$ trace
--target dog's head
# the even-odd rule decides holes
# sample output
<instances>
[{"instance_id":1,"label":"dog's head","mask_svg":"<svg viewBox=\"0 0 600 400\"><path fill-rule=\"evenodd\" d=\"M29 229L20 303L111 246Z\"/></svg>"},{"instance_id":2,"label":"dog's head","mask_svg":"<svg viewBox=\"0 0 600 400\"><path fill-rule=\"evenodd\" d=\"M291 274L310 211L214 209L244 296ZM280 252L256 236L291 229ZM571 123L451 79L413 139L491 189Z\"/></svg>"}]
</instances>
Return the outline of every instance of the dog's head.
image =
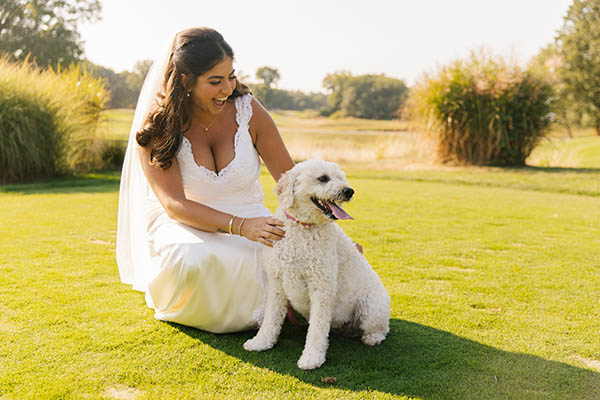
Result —
<instances>
[{"instance_id":1,"label":"dog's head","mask_svg":"<svg viewBox=\"0 0 600 400\"><path fill-rule=\"evenodd\" d=\"M298 164L281 176L275 188L280 207L285 210L290 211L293 216L299 220L308 223L322 223L340 219L353 219L342 209L341 204L351 199L354 193L353 189L349 187L344 173L335 163L311 159Z\"/></svg>"}]
</instances>

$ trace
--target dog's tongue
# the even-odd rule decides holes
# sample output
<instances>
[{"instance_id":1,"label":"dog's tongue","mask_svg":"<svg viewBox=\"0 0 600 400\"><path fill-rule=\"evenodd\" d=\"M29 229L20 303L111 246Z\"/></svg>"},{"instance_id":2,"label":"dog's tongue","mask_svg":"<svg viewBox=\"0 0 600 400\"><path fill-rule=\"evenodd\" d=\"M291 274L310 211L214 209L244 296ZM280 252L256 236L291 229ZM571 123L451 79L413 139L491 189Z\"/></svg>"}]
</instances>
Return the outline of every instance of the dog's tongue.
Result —
<instances>
[{"instance_id":1,"label":"dog's tongue","mask_svg":"<svg viewBox=\"0 0 600 400\"><path fill-rule=\"evenodd\" d=\"M341 208L331 202L327 202L328 205L331 209L335 217L341 220L350 219L354 219Z\"/></svg>"}]
</instances>

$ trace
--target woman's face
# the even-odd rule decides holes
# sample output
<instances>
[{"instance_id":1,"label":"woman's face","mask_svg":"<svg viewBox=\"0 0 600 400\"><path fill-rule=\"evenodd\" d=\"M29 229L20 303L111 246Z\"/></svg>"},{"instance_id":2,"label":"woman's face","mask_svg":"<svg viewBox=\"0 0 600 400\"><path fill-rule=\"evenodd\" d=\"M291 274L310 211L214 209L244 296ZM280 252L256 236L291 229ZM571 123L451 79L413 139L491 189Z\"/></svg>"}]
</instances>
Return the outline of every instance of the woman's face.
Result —
<instances>
[{"instance_id":1,"label":"woman's face","mask_svg":"<svg viewBox=\"0 0 600 400\"><path fill-rule=\"evenodd\" d=\"M224 109L226 103L225 101L232 93L235 88L236 82L236 78L233 67L233 58L225 57L222 61L204 74L198 76L196 82L191 91L192 101L194 106L195 112L199 111L204 114L217 115Z\"/></svg>"}]
</instances>

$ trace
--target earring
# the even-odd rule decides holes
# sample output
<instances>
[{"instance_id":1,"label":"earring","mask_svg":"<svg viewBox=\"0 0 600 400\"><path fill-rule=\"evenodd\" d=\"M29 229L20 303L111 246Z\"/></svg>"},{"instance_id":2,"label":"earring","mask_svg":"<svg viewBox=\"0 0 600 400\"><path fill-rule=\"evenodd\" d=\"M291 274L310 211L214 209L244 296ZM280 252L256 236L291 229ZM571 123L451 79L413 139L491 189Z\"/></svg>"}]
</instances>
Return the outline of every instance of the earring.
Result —
<instances>
[{"instance_id":1,"label":"earring","mask_svg":"<svg viewBox=\"0 0 600 400\"><path fill-rule=\"evenodd\" d=\"M188 97L190 97L190 92L187 92L186 95Z\"/></svg>"}]
</instances>

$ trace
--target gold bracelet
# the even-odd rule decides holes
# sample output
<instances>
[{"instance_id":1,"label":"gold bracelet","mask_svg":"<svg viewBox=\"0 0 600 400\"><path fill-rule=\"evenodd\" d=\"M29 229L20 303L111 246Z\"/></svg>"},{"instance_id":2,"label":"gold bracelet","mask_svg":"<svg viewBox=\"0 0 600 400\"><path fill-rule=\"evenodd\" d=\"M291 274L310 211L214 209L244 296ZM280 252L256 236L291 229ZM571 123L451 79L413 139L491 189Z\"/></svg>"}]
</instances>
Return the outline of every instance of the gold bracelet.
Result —
<instances>
[{"instance_id":1,"label":"gold bracelet","mask_svg":"<svg viewBox=\"0 0 600 400\"><path fill-rule=\"evenodd\" d=\"M242 226L246 219L247 218L243 217L238 229L238 235L241 236L242 236L241 231Z\"/></svg>"},{"instance_id":2,"label":"gold bracelet","mask_svg":"<svg viewBox=\"0 0 600 400\"><path fill-rule=\"evenodd\" d=\"M229 221L228 228L229 235L230 235L234 234L232 232L232 225L235 218L234 214Z\"/></svg>"}]
</instances>

